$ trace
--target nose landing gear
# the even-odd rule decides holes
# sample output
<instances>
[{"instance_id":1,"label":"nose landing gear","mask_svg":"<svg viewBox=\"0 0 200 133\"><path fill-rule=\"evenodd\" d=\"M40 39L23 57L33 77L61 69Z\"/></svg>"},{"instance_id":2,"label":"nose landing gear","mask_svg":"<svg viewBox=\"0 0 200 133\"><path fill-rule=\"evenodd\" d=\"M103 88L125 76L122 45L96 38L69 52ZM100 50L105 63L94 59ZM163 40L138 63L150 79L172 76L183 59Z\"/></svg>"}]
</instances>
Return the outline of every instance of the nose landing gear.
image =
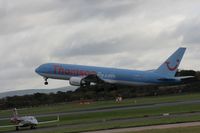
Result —
<instances>
[{"instance_id":1,"label":"nose landing gear","mask_svg":"<svg viewBox=\"0 0 200 133\"><path fill-rule=\"evenodd\" d=\"M44 85L48 85L48 81L46 80L49 78L44 78L45 82L44 81Z\"/></svg>"}]
</instances>

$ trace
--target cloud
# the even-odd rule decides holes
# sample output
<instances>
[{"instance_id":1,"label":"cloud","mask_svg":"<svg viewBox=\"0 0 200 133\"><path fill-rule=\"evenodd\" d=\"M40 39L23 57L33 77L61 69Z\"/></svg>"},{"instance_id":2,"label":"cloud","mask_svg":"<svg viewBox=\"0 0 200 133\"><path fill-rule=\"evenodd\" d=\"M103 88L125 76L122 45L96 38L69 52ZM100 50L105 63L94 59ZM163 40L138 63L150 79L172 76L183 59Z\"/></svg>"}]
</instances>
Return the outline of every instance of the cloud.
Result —
<instances>
[{"instance_id":1,"label":"cloud","mask_svg":"<svg viewBox=\"0 0 200 133\"><path fill-rule=\"evenodd\" d=\"M175 34L178 37L182 40L182 43L191 44L197 44L199 45L200 40L199 35L200 37L200 20L199 18L200 16L196 16L195 18L189 18L182 22L177 28Z\"/></svg>"},{"instance_id":2,"label":"cloud","mask_svg":"<svg viewBox=\"0 0 200 133\"><path fill-rule=\"evenodd\" d=\"M170 0L161 2L158 0L151 0L147 1L143 0L103 0L99 1L73 0L21 0L17 1L5 0L0 0L0 57L1 61L0 70L0 78L1 92L10 89L43 88L42 78L35 74L34 69L39 65L46 62L75 63L76 64L104 66L134 69L148 69L157 68L171 53L184 44L188 47L188 51L180 68L189 69L194 69L199 70L199 64L198 60L200 47L199 48L200 22L200 2L196 0L189 1L185 0ZM50 88L68 85L66 81L57 82L51 79Z\"/></svg>"}]
</instances>

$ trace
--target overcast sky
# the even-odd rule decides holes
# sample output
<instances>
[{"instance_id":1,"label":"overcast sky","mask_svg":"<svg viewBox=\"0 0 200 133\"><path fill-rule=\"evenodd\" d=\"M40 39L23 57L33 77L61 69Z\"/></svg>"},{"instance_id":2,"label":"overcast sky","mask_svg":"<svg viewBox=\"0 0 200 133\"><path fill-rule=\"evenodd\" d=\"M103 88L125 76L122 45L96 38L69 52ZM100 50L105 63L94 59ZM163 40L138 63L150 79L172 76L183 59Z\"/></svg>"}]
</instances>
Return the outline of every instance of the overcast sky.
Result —
<instances>
[{"instance_id":1,"label":"overcast sky","mask_svg":"<svg viewBox=\"0 0 200 133\"><path fill-rule=\"evenodd\" d=\"M42 88L54 88L68 85L68 81L49 80L49 86L45 87L43 84L43 79L34 72L34 69L43 63L50 62L91 65L146 70L156 68L172 53L179 47L184 46L187 50L181 65L179 69L189 69L200 70L200 1L198 0L14 0L0 0L0 92L11 90Z\"/></svg>"}]
</instances>

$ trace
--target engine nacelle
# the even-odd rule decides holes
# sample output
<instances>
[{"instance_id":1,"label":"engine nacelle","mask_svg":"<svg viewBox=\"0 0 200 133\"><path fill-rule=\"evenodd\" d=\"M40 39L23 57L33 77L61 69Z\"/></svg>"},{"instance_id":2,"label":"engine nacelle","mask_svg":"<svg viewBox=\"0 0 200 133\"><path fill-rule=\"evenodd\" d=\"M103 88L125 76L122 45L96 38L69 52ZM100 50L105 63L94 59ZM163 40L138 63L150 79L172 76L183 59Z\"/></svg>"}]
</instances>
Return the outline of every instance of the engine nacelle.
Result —
<instances>
[{"instance_id":1,"label":"engine nacelle","mask_svg":"<svg viewBox=\"0 0 200 133\"><path fill-rule=\"evenodd\" d=\"M82 86L84 84L83 79L82 77L71 77L69 80L70 85L77 86Z\"/></svg>"}]
</instances>

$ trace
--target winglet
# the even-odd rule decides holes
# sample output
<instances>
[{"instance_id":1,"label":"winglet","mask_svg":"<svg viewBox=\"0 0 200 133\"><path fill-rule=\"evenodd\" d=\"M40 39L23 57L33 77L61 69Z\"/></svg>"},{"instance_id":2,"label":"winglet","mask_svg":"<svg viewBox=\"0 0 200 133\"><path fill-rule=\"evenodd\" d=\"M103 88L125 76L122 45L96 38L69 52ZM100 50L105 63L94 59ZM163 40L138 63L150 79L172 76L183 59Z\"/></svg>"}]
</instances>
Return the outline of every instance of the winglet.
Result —
<instances>
[{"instance_id":1,"label":"winglet","mask_svg":"<svg viewBox=\"0 0 200 133\"><path fill-rule=\"evenodd\" d=\"M18 113L16 108L14 108L13 111L13 116L14 118L18 117Z\"/></svg>"},{"instance_id":2,"label":"winglet","mask_svg":"<svg viewBox=\"0 0 200 133\"><path fill-rule=\"evenodd\" d=\"M154 71L155 72L164 76L169 77L174 77L181 61L186 49L187 48L181 47L173 53L159 68Z\"/></svg>"},{"instance_id":3,"label":"winglet","mask_svg":"<svg viewBox=\"0 0 200 133\"><path fill-rule=\"evenodd\" d=\"M60 121L60 118L58 114L57 119L57 121Z\"/></svg>"}]
</instances>

